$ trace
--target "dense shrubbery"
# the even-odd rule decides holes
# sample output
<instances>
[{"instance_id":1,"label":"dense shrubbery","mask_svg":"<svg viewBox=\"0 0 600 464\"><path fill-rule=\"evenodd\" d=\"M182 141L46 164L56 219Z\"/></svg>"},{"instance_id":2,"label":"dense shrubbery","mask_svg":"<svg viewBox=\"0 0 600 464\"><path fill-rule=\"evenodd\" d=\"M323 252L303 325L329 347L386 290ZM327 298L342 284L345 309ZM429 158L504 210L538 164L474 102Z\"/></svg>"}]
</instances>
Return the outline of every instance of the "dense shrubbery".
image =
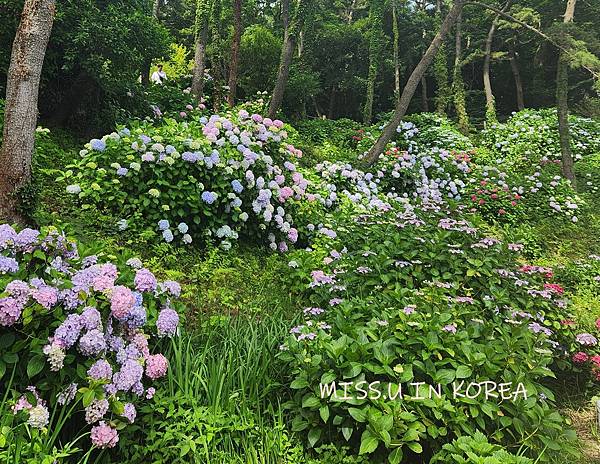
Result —
<instances>
[{"instance_id":1,"label":"dense shrubbery","mask_svg":"<svg viewBox=\"0 0 600 464\"><path fill-rule=\"evenodd\" d=\"M294 400L290 405L294 416L293 429L306 431L311 445L323 440L348 441L361 453L400 463L402 455L433 454L437 446L457 435L472 434L478 429L507 446L524 446L533 455L539 452L547 462L550 450L559 448L569 433L552 406L553 393L542 384L552 374L548 366L561 355L552 326L566 317L561 286L551 283L552 271L547 268L517 265L516 256L522 245L504 244L494 237L485 237L470 223L428 210L418 212L407 206L406 212L359 216L357 223L347 219L309 253L299 252L291 256L294 282L307 284L311 306L305 309L306 321L292 330L292 336L281 355L289 363L293 373ZM407 384L418 381L430 385L442 384L442 397L423 400L372 398L340 400L343 382L381 382L380 392L388 395L387 382L393 384L393 397L400 382L409 396L416 396ZM512 382L513 401L453 398L452 384L456 379L465 389L470 382ZM321 398L320 383L325 383L338 382L338 399ZM520 382L527 391L527 400L514 393ZM355 389L349 395L361 394Z\"/></svg>"},{"instance_id":2,"label":"dense shrubbery","mask_svg":"<svg viewBox=\"0 0 600 464\"><path fill-rule=\"evenodd\" d=\"M298 239L298 231L293 226L294 202L305 197L307 182L294 163L303 153L284 141L287 136L283 123L241 110L238 115L228 118L217 115L178 121L168 118L159 125L144 123L92 141L81 153L83 159L64 174L64 179L71 184L67 188L85 208L96 206L112 212L119 221L119 228L137 230L150 227L161 233L165 241L170 242L176 237L178 242L190 243L194 240L220 242L227 248L240 236L251 237L282 251Z\"/></svg>"},{"instance_id":3,"label":"dense shrubbery","mask_svg":"<svg viewBox=\"0 0 600 464\"><path fill-rule=\"evenodd\" d=\"M439 463L444 464L533 464L534 461L528 458L516 456L508 452L497 445L490 444L484 434L478 432L471 437L461 437L448 444L444 445L442 451L436 454L431 461L431 464Z\"/></svg>"},{"instance_id":4,"label":"dense shrubbery","mask_svg":"<svg viewBox=\"0 0 600 464\"><path fill-rule=\"evenodd\" d=\"M529 165L545 162L556 162L560 160L561 154L558 131L558 123L555 109L533 110L528 109L514 114L506 123L493 125L488 129L482 132L481 142L482 146L490 150L490 161L496 161L505 169L514 169L525 168ZM600 152L600 123L591 119L570 115L570 127L575 162L584 159L591 154Z\"/></svg>"},{"instance_id":5,"label":"dense shrubbery","mask_svg":"<svg viewBox=\"0 0 600 464\"><path fill-rule=\"evenodd\" d=\"M161 353L153 354L157 338L176 335L179 320L177 299L181 291L180 285L172 281L160 282L136 259L102 262L103 256L80 253L76 244L54 229L43 231L24 229L18 233L9 225L0 225L0 380L3 391L0 454L2 460L8 462L24 450L18 448L29 441L28 436L33 437L32 454L40 462L55 451L65 429L69 440L81 435L80 426L87 423L91 426L91 443L98 448L114 447L119 440L118 431L135 421L137 404L153 396L155 389L143 383L144 376L152 382L167 373L168 361Z\"/></svg>"}]
</instances>

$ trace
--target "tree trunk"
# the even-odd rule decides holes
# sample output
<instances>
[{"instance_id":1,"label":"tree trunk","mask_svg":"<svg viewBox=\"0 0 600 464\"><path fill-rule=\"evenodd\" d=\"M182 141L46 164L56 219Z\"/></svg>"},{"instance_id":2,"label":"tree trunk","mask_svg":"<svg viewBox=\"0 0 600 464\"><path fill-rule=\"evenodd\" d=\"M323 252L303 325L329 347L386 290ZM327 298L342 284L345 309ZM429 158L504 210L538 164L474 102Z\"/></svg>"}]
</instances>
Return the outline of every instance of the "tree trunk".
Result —
<instances>
[{"instance_id":1,"label":"tree trunk","mask_svg":"<svg viewBox=\"0 0 600 464\"><path fill-rule=\"evenodd\" d=\"M336 94L336 90L335 86L332 86L330 93L329 105L328 112L328 116L326 116L330 119L334 119L335 101Z\"/></svg>"},{"instance_id":2,"label":"tree trunk","mask_svg":"<svg viewBox=\"0 0 600 464\"><path fill-rule=\"evenodd\" d=\"M519 111L523 110L525 108L524 101L524 97L522 80L517 60L514 43L510 43L509 58L512 72L514 79L516 89L516 93L517 107Z\"/></svg>"},{"instance_id":3,"label":"tree trunk","mask_svg":"<svg viewBox=\"0 0 600 464\"><path fill-rule=\"evenodd\" d=\"M436 104L436 112L440 114L445 114L450 98L450 88L448 82L448 63L445 45L442 40L442 43L438 52L435 57L434 68L434 74L437 86L435 102ZM436 13L436 22L441 24L442 10L441 0L437 0Z\"/></svg>"},{"instance_id":4,"label":"tree trunk","mask_svg":"<svg viewBox=\"0 0 600 464\"><path fill-rule=\"evenodd\" d=\"M208 13L210 10L210 0L197 0L196 16L195 21L195 45L194 64L191 91L200 104L203 95L205 63L206 53L206 48L208 33Z\"/></svg>"},{"instance_id":5,"label":"tree trunk","mask_svg":"<svg viewBox=\"0 0 600 464\"><path fill-rule=\"evenodd\" d=\"M486 101L486 122L491 123L497 121L495 103L495 99L493 93L490 76L491 56L493 42L494 36L498 26L498 22L500 17L500 13L497 13L493 20L486 39L485 45L483 69L483 79ZM506 11L510 4L509 0L501 10L502 13Z\"/></svg>"},{"instance_id":6,"label":"tree trunk","mask_svg":"<svg viewBox=\"0 0 600 464\"><path fill-rule=\"evenodd\" d=\"M382 133L365 157L365 162L370 165L376 161L384 150L387 144L396 132L396 129L404 116L417 87L426 70L432 62L442 43L444 38L455 23L464 5L466 0L455 0L453 5L427 50L411 74L403 90L399 104L391 120L385 127Z\"/></svg>"},{"instance_id":7,"label":"tree trunk","mask_svg":"<svg viewBox=\"0 0 600 464\"><path fill-rule=\"evenodd\" d=\"M369 70L367 82L366 97L365 104L363 110L363 123L370 124L372 117L373 106L375 91L375 85L379 68L381 56L381 46L382 40L381 35L383 28L382 20L383 12L383 4L382 0L371 0L370 12L369 13L370 29L369 52Z\"/></svg>"},{"instance_id":8,"label":"tree trunk","mask_svg":"<svg viewBox=\"0 0 600 464\"><path fill-rule=\"evenodd\" d=\"M395 76L394 85L395 102L396 106L399 102L400 96L400 72L399 49L399 31L397 13L397 0L392 0L392 10L393 32L393 38L394 42L393 47L393 56Z\"/></svg>"},{"instance_id":9,"label":"tree trunk","mask_svg":"<svg viewBox=\"0 0 600 464\"><path fill-rule=\"evenodd\" d=\"M427 80L425 75L423 75L420 80L421 88L421 108L423 112L429 112L428 95ZM400 102L399 100L398 104L398 106Z\"/></svg>"},{"instance_id":10,"label":"tree trunk","mask_svg":"<svg viewBox=\"0 0 600 464\"><path fill-rule=\"evenodd\" d=\"M291 30L290 21L290 0L282 0L282 19L284 27L284 40L280 57L280 64L276 81L269 106L268 113L268 117L274 118L282 103L285 90L287 83L295 45L295 37Z\"/></svg>"},{"instance_id":11,"label":"tree trunk","mask_svg":"<svg viewBox=\"0 0 600 464\"><path fill-rule=\"evenodd\" d=\"M154 0L153 7L153 16L158 19L158 18L160 7L161 0Z\"/></svg>"},{"instance_id":12,"label":"tree trunk","mask_svg":"<svg viewBox=\"0 0 600 464\"><path fill-rule=\"evenodd\" d=\"M574 188L576 185L576 180L573 168L573 160L570 141L570 131L568 117L569 117L568 96L568 59L564 51L560 50L557 71L556 97L557 103L559 132L562 160L562 170L563 176L571 182ZM568 0L564 17L564 24L573 22L576 0Z\"/></svg>"},{"instance_id":13,"label":"tree trunk","mask_svg":"<svg viewBox=\"0 0 600 464\"><path fill-rule=\"evenodd\" d=\"M469 133L470 129L469 119L466 108L466 102L464 84L462 76L462 14L460 14L456 22L455 45L455 59L453 75L453 97L456 114L458 122L458 128L465 135Z\"/></svg>"},{"instance_id":14,"label":"tree trunk","mask_svg":"<svg viewBox=\"0 0 600 464\"><path fill-rule=\"evenodd\" d=\"M55 11L55 0L25 0L20 21L13 44L6 86L6 100L2 146L0 150L0 219L9 223L25 221L19 209L18 191L31 180L31 164L35 141L35 133L38 110L37 106L40 78L47 46L52 29Z\"/></svg>"},{"instance_id":15,"label":"tree trunk","mask_svg":"<svg viewBox=\"0 0 600 464\"><path fill-rule=\"evenodd\" d=\"M242 0L233 0L234 20L234 32L231 51L231 60L229 72L229 81L228 106L233 107L235 103L239 57L239 52L242 33Z\"/></svg>"}]
</instances>

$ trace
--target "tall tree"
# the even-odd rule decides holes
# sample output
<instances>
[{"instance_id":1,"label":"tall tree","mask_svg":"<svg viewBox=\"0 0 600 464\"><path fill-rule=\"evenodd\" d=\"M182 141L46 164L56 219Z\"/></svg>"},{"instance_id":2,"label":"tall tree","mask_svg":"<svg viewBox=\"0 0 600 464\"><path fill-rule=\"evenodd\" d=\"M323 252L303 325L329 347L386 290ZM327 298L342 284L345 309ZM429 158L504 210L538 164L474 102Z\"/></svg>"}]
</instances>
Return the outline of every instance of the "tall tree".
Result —
<instances>
[{"instance_id":1,"label":"tall tree","mask_svg":"<svg viewBox=\"0 0 600 464\"><path fill-rule=\"evenodd\" d=\"M458 121L459 130L464 134L468 134L470 129L469 119L466 108L466 101L464 85L462 74L462 14L460 14L456 22L455 43L455 59L453 71L453 78L452 91L453 101Z\"/></svg>"},{"instance_id":2,"label":"tall tree","mask_svg":"<svg viewBox=\"0 0 600 464\"><path fill-rule=\"evenodd\" d=\"M516 46L516 33L515 36L510 42L509 45L509 59L515 85L517 108L520 111L525 108L524 100L524 96L523 85L519 67L517 59Z\"/></svg>"},{"instance_id":3,"label":"tall tree","mask_svg":"<svg viewBox=\"0 0 600 464\"><path fill-rule=\"evenodd\" d=\"M227 100L230 107L234 107L236 93L238 72L239 54L242 32L242 0L233 0L233 13L234 31L231 49L231 59L229 69L229 83L228 81L229 91Z\"/></svg>"},{"instance_id":4,"label":"tall tree","mask_svg":"<svg viewBox=\"0 0 600 464\"><path fill-rule=\"evenodd\" d=\"M383 40L383 24L384 0L371 0L369 14L370 31L369 44L369 71L367 81L366 94L366 98L363 110L363 123L370 124L372 117L373 106L375 91L375 85L381 61Z\"/></svg>"},{"instance_id":5,"label":"tall tree","mask_svg":"<svg viewBox=\"0 0 600 464\"><path fill-rule=\"evenodd\" d=\"M425 72L432 62L443 41L455 23L464 6L466 0L455 0L452 7L446 16L433 40L417 65L414 69L404 87L400 101L391 119L383 130L380 136L365 157L365 162L370 165L376 161L396 132L397 128L405 114L418 85Z\"/></svg>"},{"instance_id":6,"label":"tall tree","mask_svg":"<svg viewBox=\"0 0 600 464\"><path fill-rule=\"evenodd\" d=\"M7 79L5 112L2 147L0 149L0 219L9 222L24 222L18 207L18 191L31 180L31 165L35 141L35 130L37 121L39 84L46 50L53 24L55 12L55 0L25 0L20 21L13 44Z\"/></svg>"},{"instance_id":7,"label":"tall tree","mask_svg":"<svg viewBox=\"0 0 600 464\"><path fill-rule=\"evenodd\" d=\"M570 131L568 119L569 115L568 98L568 58L563 50L559 50L559 56L557 70L556 97L558 113L558 122L562 162L562 172L564 177L569 180L575 187L576 180L573 168L573 160L570 141ZM567 0L566 10L563 19L564 24L573 23L576 4L576 0ZM564 37L565 31L562 32Z\"/></svg>"},{"instance_id":8,"label":"tall tree","mask_svg":"<svg viewBox=\"0 0 600 464\"><path fill-rule=\"evenodd\" d=\"M296 42L299 33L302 29L309 10L314 0L294 0L293 13L290 12L290 0L282 0L282 17L284 25L284 39L280 59L280 63L275 85L273 89L268 111L268 116L273 119L279 110L283 101L284 92L287 85L289 74Z\"/></svg>"},{"instance_id":9,"label":"tall tree","mask_svg":"<svg viewBox=\"0 0 600 464\"><path fill-rule=\"evenodd\" d=\"M486 38L485 44L483 70L483 79L486 102L486 121L491 124L497 120L495 104L495 100L492 88L490 74L493 41L498 25L501 13L497 13L494 17ZM503 14L510 5L510 0L505 3L505 4L501 11Z\"/></svg>"},{"instance_id":10,"label":"tall tree","mask_svg":"<svg viewBox=\"0 0 600 464\"><path fill-rule=\"evenodd\" d=\"M194 64L191 91L200 103L203 94L204 80L204 74L206 63L206 49L208 37L209 16L211 9L211 0L197 0L196 6L195 27L195 47Z\"/></svg>"},{"instance_id":11,"label":"tall tree","mask_svg":"<svg viewBox=\"0 0 600 464\"><path fill-rule=\"evenodd\" d=\"M451 90L448 81L448 60L446 51L446 47L443 41L435 57L434 66L434 74L437 86L435 99L436 107L436 112L440 114L445 114L450 98ZM441 26L442 16L442 0L437 0L436 5L436 24Z\"/></svg>"},{"instance_id":12,"label":"tall tree","mask_svg":"<svg viewBox=\"0 0 600 464\"><path fill-rule=\"evenodd\" d=\"M393 25L392 23L393 35L393 51L394 73L394 90L395 104L398 104L400 97L400 70L399 47L400 36L399 32L398 17L398 0L392 0L392 17Z\"/></svg>"}]
</instances>

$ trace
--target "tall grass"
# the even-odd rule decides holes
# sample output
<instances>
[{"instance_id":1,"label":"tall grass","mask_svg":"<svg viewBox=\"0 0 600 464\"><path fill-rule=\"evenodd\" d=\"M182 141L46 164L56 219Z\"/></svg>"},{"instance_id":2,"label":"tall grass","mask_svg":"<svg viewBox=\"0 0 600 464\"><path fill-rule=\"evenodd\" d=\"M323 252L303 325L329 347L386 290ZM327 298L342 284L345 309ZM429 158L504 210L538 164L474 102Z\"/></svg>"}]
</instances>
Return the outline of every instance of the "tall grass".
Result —
<instances>
[{"instance_id":1,"label":"tall grass","mask_svg":"<svg viewBox=\"0 0 600 464\"><path fill-rule=\"evenodd\" d=\"M276 357L279 347L288 331L290 322L277 313L265 319L224 316L214 316L198 321L196 332L184 334L172 341L169 356L171 363L168 379L157 395L155 403L144 417L144 429L148 430L145 443L139 443L134 454L128 462L136 462L142 458L155 462L216 463L244 463L261 464L303 462L301 446L295 446L285 427L281 405L286 391L280 363Z\"/></svg>"}]
</instances>

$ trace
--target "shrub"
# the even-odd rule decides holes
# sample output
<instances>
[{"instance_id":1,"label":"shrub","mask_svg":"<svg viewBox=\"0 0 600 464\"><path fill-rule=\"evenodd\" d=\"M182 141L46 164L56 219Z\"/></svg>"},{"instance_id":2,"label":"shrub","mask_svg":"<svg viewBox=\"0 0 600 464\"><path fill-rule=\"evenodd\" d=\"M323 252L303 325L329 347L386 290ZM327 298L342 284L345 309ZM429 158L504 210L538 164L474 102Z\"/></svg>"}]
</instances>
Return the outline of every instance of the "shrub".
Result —
<instances>
[{"instance_id":1,"label":"shrub","mask_svg":"<svg viewBox=\"0 0 600 464\"><path fill-rule=\"evenodd\" d=\"M559 139L556 109L549 109L535 110L527 109L516 113L503 124L495 124L482 132L481 145L490 150L490 155L499 158L505 169L519 169L531 164L537 164L545 160L552 162L560 162L561 154ZM575 162L581 160L592 154L600 151L600 123L591 119L572 115L569 120L572 140L572 145Z\"/></svg>"},{"instance_id":2,"label":"shrub","mask_svg":"<svg viewBox=\"0 0 600 464\"><path fill-rule=\"evenodd\" d=\"M151 228L162 235L165 241L188 244L194 240L218 242L228 249L239 236L266 242L274 249L286 250L289 243L296 243L298 230L293 227L294 201L304 198L307 183L293 162L303 153L285 142L287 135L282 123L241 110L238 116L228 118L215 115L182 122L167 118L161 126L143 123L131 129L124 128L99 140L92 140L81 153L81 161L71 166L62 179L70 183L67 190L75 194L84 209L97 207L119 218L119 228Z\"/></svg>"},{"instance_id":3,"label":"shrub","mask_svg":"<svg viewBox=\"0 0 600 464\"><path fill-rule=\"evenodd\" d=\"M481 432L477 432L473 437L461 437L448 444L444 445L441 451L434 456L429 464L441 463L446 464L533 464L533 460L525 457L520 457L510 453L505 450L500 446L489 443L486 437Z\"/></svg>"},{"instance_id":4,"label":"shrub","mask_svg":"<svg viewBox=\"0 0 600 464\"><path fill-rule=\"evenodd\" d=\"M50 421L49 407L56 410L75 401L67 413L62 409L60 420L76 421L69 426L75 429L78 422L91 425L92 444L98 447L113 447L118 440L118 431L135 420L136 404L154 396L154 387L144 387L143 376L153 381L165 375L169 363L161 353L150 354L155 344L155 337L174 336L179 321L177 297L182 289L173 281L158 282L152 273L142 267L138 259L102 262L97 255L81 255L77 244L54 229L42 231L24 229L18 233L12 227L0 224L0 356L0 386L19 393L13 411L24 411L30 426L45 431ZM73 411L81 400L85 420ZM59 431L50 430L55 439Z\"/></svg>"},{"instance_id":5,"label":"shrub","mask_svg":"<svg viewBox=\"0 0 600 464\"><path fill-rule=\"evenodd\" d=\"M292 334L280 356L290 364L295 399L288 404L294 416L293 429L307 431L309 444L347 441L357 452L373 456L371 462L401 462L402 456L431 455L437 447L455 436L483 431L496 442L521 445L549 460L549 449L558 449L572 434L564 429L564 421L554 409L552 392L542 383L553 375L549 367L561 354L552 324L567 317L561 287L551 284L552 272L548 268L516 265L520 244L504 244L494 237L485 237L468 221L427 210L421 212L405 205L406 211L366 214L347 221L316 243L312 252L293 252L291 275L295 282L307 285L310 307L305 309L305 321L291 330ZM455 380L465 388L472 382L513 383L511 400L454 397L453 384ZM361 391L349 390L354 399L343 401L340 382L381 382L380 391L389 398L375 395L359 398ZM417 400L412 381L441 388L441 396ZM319 384L338 383L338 398L332 398ZM399 383L403 384L408 397L396 398ZM527 392L527 399L515 393L520 382Z\"/></svg>"}]
</instances>

